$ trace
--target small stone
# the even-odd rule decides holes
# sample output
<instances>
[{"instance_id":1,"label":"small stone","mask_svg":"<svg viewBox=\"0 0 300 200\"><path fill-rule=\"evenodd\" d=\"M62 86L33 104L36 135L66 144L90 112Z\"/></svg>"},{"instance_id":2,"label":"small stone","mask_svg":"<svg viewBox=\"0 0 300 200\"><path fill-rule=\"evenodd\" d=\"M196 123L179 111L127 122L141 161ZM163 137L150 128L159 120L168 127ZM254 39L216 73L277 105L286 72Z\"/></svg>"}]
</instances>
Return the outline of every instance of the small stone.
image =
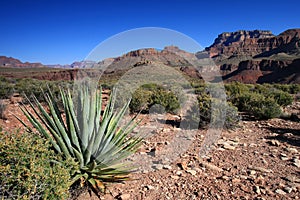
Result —
<instances>
[{"instance_id":1,"label":"small stone","mask_svg":"<svg viewBox=\"0 0 300 200\"><path fill-rule=\"evenodd\" d=\"M244 180L248 179L248 177L244 175L240 175L241 180L242 179L246 179Z\"/></svg>"},{"instance_id":2,"label":"small stone","mask_svg":"<svg viewBox=\"0 0 300 200\"><path fill-rule=\"evenodd\" d=\"M144 187L148 190L154 190L155 189L154 186L148 185Z\"/></svg>"},{"instance_id":3,"label":"small stone","mask_svg":"<svg viewBox=\"0 0 300 200\"><path fill-rule=\"evenodd\" d=\"M276 140L271 140L270 143L272 146L280 146L280 142Z\"/></svg>"},{"instance_id":4,"label":"small stone","mask_svg":"<svg viewBox=\"0 0 300 200\"><path fill-rule=\"evenodd\" d=\"M163 165L163 169L169 169L169 170L173 168L169 165Z\"/></svg>"},{"instance_id":5,"label":"small stone","mask_svg":"<svg viewBox=\"0 0 300 200\"><path fill-rule=\"evenodd\" d=\"M287 157L282 156L281 159L281 160L285 161L290 159Z\"/></svg>"},{"instance_id":6,"label":"small stone","mask_svg":"<svg viewBox=\"0 0 300 200\"><path fill-rule=\"evenodd\" d=\"M186 170L186 172L191 174L192 175L194 176L198 173L194 170L189 169L191 170Z\"/></svg>"},{"instance_id":7,"label":"small stone","mask_svg":"<svg viewBox=\"0 0 300 200\"><path fill-rule=\"evenodd\" d=\"M187 170L188 166L187 167L187 163L188 162L184 161L180 163L178 163L178 166L183 170Z\"/></svg>"},{"instance_id":8,"label":"small stone","mask_svg":"<svg viewBox=\"0 0 300 200\"><path fill-rule=\"evenodd\" d=\"M221 177L223 180L227 180L226 181L230 179L228 176L223 176Z\"/></svg>"},{"instance_id":9,"label":"small stone","mask_svg":"<svg viewBox=\"0 0 300 200\"><path fill-rule=\"evenodd\" d=\"M255 186L254 189L255 193L259 194L260 196L261 192L259 186Z\"/></svg>"},{"instance_id":10,"label":"small stone","mask_svg":"<svg viewBox=\"0 0 300 200\"><path fill-rule=\"evenodd\" d=\"M178 171L177 170L176 175L181 176L182 175L182 171Z\"/></svg>"},{"instance_id":11,"label":"small stone","mask_svg":"<svg viewBox=\"0 0 300 200\"><path fill-rule=\"evenodd\" d=\"M254 143L250 143L249 146L250 147L257 147L258 145Z\"/></svg>"},{"instance_id":12,"label":"small stone","mask_svg":"<svg viewBox=\"0 0 300 200\"><path fill-rule=\"evenodd\" d=\"M248 173L251 175L255 175L256 173L256 171L254 170L252 170Z\"/></svg>"},{"instance_id":13,"label":"small stone","mask_svg":"<svg viewBox=\"0 0 300 200\"><path fill-rule=\"evenodd\" d=\"M275 192L275 193L279 194L284 195L287 193L285 192L284 191L280 189L276 189Z\"/></svg>"},{"instance_id":14,"label":"small stone","mask_svg":"<svg viewBox=\"0 0 300 200\"><path fill-rule=\"evenodd\" d=\"M171 175L171 178L177 180L181 177L177 176Z\"/></svg>"},{"instance_id":15,"label":"small stone","mask_svg":"<svg viewBox=\"0 0 300 200\"><path fill-rule=\"evenodd\" d=\"M294 135L291 133L284 133L283 136L286 137L290 137Z\"/></svg>"},{"instance_id":16,"label":"small stone","mask_svg":"<svg viewBox=\"0 0 300 200\"><path fill-rule=\"evenodd\" d=\"M163 165L161 164L157 164L152 166L154 167L152 168L159 170L163 169Z\"/></svg>"},{"instance_id":17,"label":"small stone","mask_svg":"<svg viewBox=\"0 0 300 200\"><path fill-rule=\"evenodd\" d=\"M242 181L240 180L241 179L236 178L232 179L232 182L235 183L240 183Z\"/></svg>"},{"instance_id":18,"label":"small stone","mask_svg":"<svg viewBox=\"0 0 300 200\"><path fill-rule=\"evenodd\" d=\"M235 148L235 146L233 146L227 143L224 143L223 146L224 149L230 150L234 150Z\"/></svg>"},{"instance_id":19,"label":"small stone","mask_svg":"<svg viewBox=\"0 0 300 200\"><path fill-rule=\"evenodd\" d=\"M294 166L298 167L299 169L300 167L300 160L296 158L292 160L294 161L293 162Z\"/></svg>"},{"instance_id":20,"label":"small stone","mask_svg":"<svg viewBox=\"0 0 300 200\"><path fill-rule=\"evenodd\" d=\"M290 193L292 192L293 188L289 187L285 187L284 190L285 192Z\"/></svg>"},{"instance_id":21,"label":"small stone","mask_svg":"<svg viewBox=\"0 0 300 200\"><path fill-rule=\"evenodd\" d=\"M286 148L287 151L291 153L298 153L298 150L295 148Z\"/></svg>"},{"instance_id":22,"label":"small stone","mask_svg":"<svg viewBox=\"0 0 300 200\"><path fill-rule=\"evenodd\" d=\"M120 200L129 200L131 196L130 194L121 194L119 197Z\"/></svg>"}]
</instances>

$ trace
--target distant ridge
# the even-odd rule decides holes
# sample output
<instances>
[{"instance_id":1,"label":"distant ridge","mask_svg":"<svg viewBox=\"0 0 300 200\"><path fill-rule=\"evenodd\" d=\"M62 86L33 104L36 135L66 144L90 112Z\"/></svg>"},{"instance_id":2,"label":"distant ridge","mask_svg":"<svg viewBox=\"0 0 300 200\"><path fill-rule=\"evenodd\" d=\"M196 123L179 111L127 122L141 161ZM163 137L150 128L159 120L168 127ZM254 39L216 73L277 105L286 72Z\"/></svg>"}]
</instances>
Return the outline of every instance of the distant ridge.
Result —
<instances>
[{"instance_id":1,"label":"distant ridge","mask_svg":"<svg viewBox=\"0 0 300 200\"><path fill-rule=\"evenodd\" d=\"M210 57L219 69L222 77L225 82L236 81L247 83L300 83L300 29L289 29L276 36L271 31L265 30L241 30L233 32L225 32L218 35L213 44L206 48L205 51L197 52L186 52L175 46L168 46L163 49L147 48L131 51L121 56L113 58L108 58L98 62L87 61L75 62L69 65L44 65L40 63L23 63L15 58L0 56L0 67L5 68L31 68L46 67L70 70L85 69L103 69L105 74L119 74L125 70L136 67L143 66L151 66L151 64L161 64L173 67L185 74L194 78L201 78L201 74L189 63L189 58L196 56L199 60L204 60ZM75 76L72 72L64 71L67 75L63 75L64 79ZM208 71L214 66L207 66ZM53 76L48 77L61 77L57 74Z\"/></svg>"}]
</instances>

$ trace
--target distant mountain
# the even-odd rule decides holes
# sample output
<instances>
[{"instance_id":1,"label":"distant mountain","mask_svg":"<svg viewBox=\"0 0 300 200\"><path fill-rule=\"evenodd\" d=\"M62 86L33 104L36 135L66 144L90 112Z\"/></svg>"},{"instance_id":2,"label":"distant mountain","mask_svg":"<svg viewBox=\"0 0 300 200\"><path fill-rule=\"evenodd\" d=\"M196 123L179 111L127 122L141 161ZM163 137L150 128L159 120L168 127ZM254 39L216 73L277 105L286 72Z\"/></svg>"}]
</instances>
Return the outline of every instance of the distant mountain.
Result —
<instances>
[{"instance_id":1,"label":"distant mountain","mask_svg":"<svg viewBox=\"0 0 300 200\"><path fill-rule=\"evenodd\" d=\"M220 34L215 40L213 44L205 49L219 67L225 81L237 81L247 83L262 83L266 82L271 83L277 82L282 83L300 83L299 75L300 71L300 65L299 61L300 57L300 29L290 29L276 36L269 31L261 31L257 30L251 31L240 31L228 33L228 32ZM201 52L196 53L201 55Z\"/></svg>"},{"instance_id":2,"label":"distant mountain","mask_svg":"<svg viewBox=\"0 0 300 200\"><path fill-rule=\"evenodd\" d=\"M161 50L153 48L138 49L127 53L121 56L113 58L108 58L97 62L87 61L75 62L69 65L47 65L45 66L40 63L23 63L17 59L0 56L0 67L23 68L49 67L52 68L65 69L65 70L50 72L54 74L48 76L43 73L43 78L64 79L74 79L79 69L85 69L86 74L91 69L90 73L94 73L115 74L120 75L125 71L135 67L156 65L161 64L173 67L187 75L194 78L201 78L201 74L192 65L193 59L198 58L198 63L205 63L200 66L208 72L217 67L220 71L221 76L225 82L236 81L247 83L300 83L300 29L289 29L276 36L271 31L263 30L256 30L250 31L242 30L234 32L226 32L221 34L215 39L214 43L203 51L194 53L186 52L175 46L168 46ZM65 73L60 77L58 73ZM40 76L34 75L38 78Z\"/></svg>"},{"instance_id":3,"label":"distant mountain","mask_svg":"<svg viewBox=\"0 0 300 200\"><path fill-rule=\"evenodd\" d=\"M26 62L24 63L17 59L11 57L1 56L0 57L0 67L17 68L40 68L45 66L40 63L32 63Z\"/></svg>"},{"instance_id":4,"label":"distant mountain","mask_svg":"<svg viewBox=\"0 0 300 200\"><path fill-rule=\"evenodd\" d=\"M47 67L54 68L62 68L71 69L84 68L88 68L94 65L97 62L91 61L75 61L77 62L73 62L72 64L63 65L59 64L53 65L46 65Z\"/></svg>"},{"instance_id":5,"label":"distant mountain","mask_svg":"<svg viewBox=\"0 0 300 200\"><path fill-rule=\"evenodd\" d=\"M93 68L106 69L107 67L107 73L110 73L114 71L121 70L125 70L134 67L145 65L149 65L152 63L159 63L170 66L175 67L180 67L191 66L191 64L184 58L177 55L176 53L182 53L188 56L194 55L184 51L175 46L166 46L163 50L159 50L152 48L148 48L131 51L119 57L113 58L109 58L99 62L95 65L93 65Z\"/></svg>"}]
</instances>

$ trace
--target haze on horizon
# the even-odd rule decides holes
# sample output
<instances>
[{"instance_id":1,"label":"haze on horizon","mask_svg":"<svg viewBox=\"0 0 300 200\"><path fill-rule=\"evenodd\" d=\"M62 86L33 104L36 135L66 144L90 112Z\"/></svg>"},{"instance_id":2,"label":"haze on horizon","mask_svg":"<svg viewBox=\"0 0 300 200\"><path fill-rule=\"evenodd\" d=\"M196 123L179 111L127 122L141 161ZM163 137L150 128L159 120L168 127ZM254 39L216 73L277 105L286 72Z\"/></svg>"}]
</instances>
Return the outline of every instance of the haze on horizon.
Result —
<instances>
[{"instance_id":1,"label":"haze on horizon","mask_svg":"<svg viewBox=\"0 0 300 200\"><path fill-rule=\"evenodd\" d=\"M73 1L45 0L1 0L0 4L1 10L0 15L1 19L0 55L9 56L19 59L24 62L40 62L44 64L69 64L75 61L82 61L97 45L118 33L132 29L144 27L160 27L174 30L186 35L196 41L203 47L210 46L219 33L241 30L251 30L258 29L271 31L276 35L287 29L300 27L298 10L300 2L295 0L287 0L283 2L289 9L284 9L282 5L273 1L261 1L255 0L250 2L236 1L208 1L202 2L194 0L136 1L116 1L77 0ZM111 57L118 56L125 52L116 52ZM160 48L172 44L162 43Z\"/></svg>"}]
</instances>

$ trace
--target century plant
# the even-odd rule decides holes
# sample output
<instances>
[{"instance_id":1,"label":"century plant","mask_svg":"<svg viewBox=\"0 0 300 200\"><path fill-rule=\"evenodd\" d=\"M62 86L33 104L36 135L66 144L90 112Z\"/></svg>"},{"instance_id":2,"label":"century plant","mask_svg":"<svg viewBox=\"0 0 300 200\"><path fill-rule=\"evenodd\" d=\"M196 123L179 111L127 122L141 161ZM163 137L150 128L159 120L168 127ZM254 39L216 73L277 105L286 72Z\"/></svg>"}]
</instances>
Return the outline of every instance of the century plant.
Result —
<instances>
[{"instance_id":1,"label":"century plant","mask_svg":"<svg viewBox=\"0 0 300 200\"><path fill-rule=\"evenodd\" d=\"M129 179L129 175L134 169L130 163L124 161L128 156L135 152L141 143L142 138L139 136L133 136L130 134L137 125L136 116L124 125L120 124L129 106L130 100L120 109L117 112L114 107L115 98L115 92L112 91L108 102L103 112L101 111L102 105L102 89L92 89L87 86L81 86L78 90L77 98L73 98L70 90L60 90L60 94L62 101L63 112L50 90L47 93L43 92L46 104L46 108L33 96L31 102L27 97L31 110L24 105L19 106L24 114L30 122L31 126L27 125L23 121L19 119L22 124L30 131L34 131L31 127L34 127L38 132L49 140L57 153L63 153L65 159L73 158L77 161L80 169L75 172L72 177L71 183L80 182L82 186L86 183L91 185L96 192L105 190L105 182L117 182Z\"/></svg>"}]
</instances>

